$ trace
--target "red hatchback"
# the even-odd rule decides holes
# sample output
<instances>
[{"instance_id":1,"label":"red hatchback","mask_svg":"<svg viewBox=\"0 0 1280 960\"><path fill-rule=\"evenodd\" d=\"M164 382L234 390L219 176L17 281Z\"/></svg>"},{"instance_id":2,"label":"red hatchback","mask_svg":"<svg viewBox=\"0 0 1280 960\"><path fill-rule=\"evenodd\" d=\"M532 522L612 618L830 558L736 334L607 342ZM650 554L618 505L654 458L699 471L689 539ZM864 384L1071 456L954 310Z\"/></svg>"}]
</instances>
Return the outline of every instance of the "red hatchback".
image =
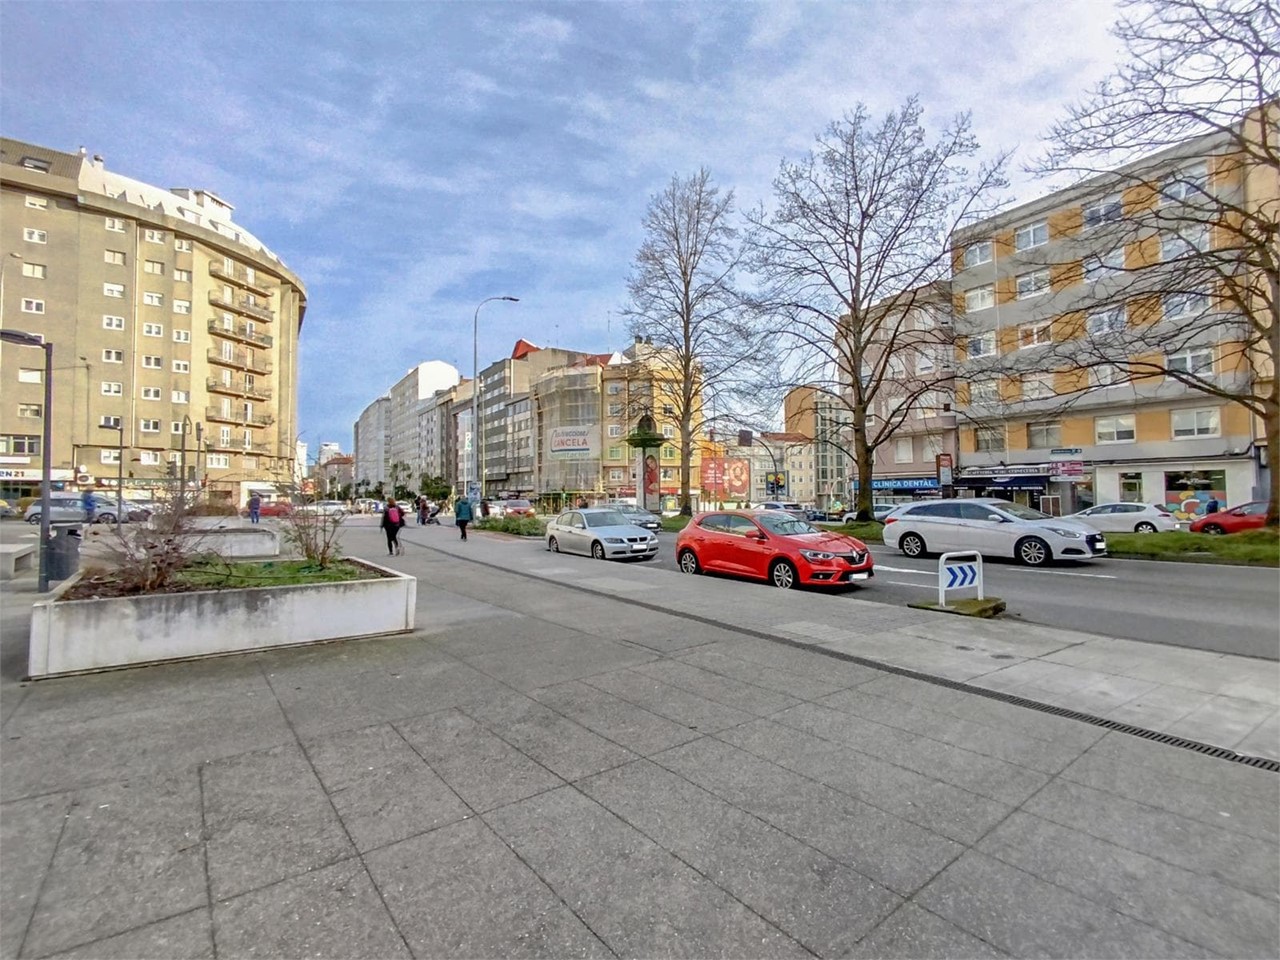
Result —
<instances>
[{"instance_id":1,"label":"red hatchback","mask_svg":"<svg viewBox=\"0 0 1280 960\"><path fill-rule=\"evenodd\" d=\"M676 545L677 564L683 573L696 574L704 571L729 574L769 581L776 587L787 589L797 585L846 585L866 580L873 576L873 560L865 544L853 537L817 528L808 522L781 511L718 511L699 514L678 534Z\"/></svg>"},{"instance_id":2,"label":"red hatchback","mask_svg":"<svg viewBox=\"0 0 1280 960\"><path fill-rule=\"evenodd\" d=\"M1268 503L1264 501L1253 501L1239 506L1200 517L1192 522L1189 529L1193 532L1212 534L1229 534L1251 529L1262 528L1265 524Z\"/></svg>"}]
</instances>

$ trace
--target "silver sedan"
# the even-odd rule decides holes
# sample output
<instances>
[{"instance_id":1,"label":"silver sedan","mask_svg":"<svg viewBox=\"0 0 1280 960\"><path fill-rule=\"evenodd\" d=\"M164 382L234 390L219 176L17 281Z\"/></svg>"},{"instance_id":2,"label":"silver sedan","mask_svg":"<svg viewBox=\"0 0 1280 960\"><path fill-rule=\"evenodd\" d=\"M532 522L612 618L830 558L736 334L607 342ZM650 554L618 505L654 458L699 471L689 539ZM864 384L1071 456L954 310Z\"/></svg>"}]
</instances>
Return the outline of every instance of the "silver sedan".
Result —
<instances>
[{"instance_id":1,"label":"silver sedan","mask_svg":"<svg viewBox=\"0 0 1280 960\"><path fill-rule=\"evenodd\" d=\"M650 559L656 556L658 551L658 538L648 531L633 524L618 510L610 508L584 508L565 512L548 522L546 538L547 549L551 551L583 554L598 559L621 559L625 558Z\"/></svg>"}]
</instances>

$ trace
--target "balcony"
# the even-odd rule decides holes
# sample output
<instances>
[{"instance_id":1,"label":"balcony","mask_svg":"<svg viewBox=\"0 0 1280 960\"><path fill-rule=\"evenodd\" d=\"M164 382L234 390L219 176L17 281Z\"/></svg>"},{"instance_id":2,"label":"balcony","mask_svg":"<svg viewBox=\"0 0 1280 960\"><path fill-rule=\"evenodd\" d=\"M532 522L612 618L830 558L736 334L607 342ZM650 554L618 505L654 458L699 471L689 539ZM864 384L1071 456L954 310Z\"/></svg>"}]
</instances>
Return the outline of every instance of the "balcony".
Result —
<instances>
[{"instance_id":1,"label":"balcony","mask_svg":"<svg viewBox=\"0 0 1280 960\"><path fill-rule=\"evenodd\" d=\"M275 318L271 310L254 304L250 304L245 296L238 296L231 299L225 298L220 291L209 291L209 303L219 309L233 311L257 319L270 322Z\"/></svg>"},{"instance_id":2,"label":"balcony","mask_svg":"<svg viewBox=\"0 0 1280 960\"><path fill-rule=\"evenodd\" d=\"M229 382L224 382L220 379L211 377L206 379L206 388L209 392L242 398L269 401L272 397L272 392L269 386L253 384L247 384L242 380L233 380Z\"/></svg>"},{"instance_id":3,"label":"balcony","mask_svg":"<svg viewBox=\"0 0 1280 960\"><path fill-rule=\"evenodd\" d=\"M223 452L232 452L250 455L271 455L269 445L261 443L245 444L242 438L229 437L225 440L216 435L206 438L206 445L208 449Z\"/></svg>"},{"instance_id":4,"label":"balcony","mask_svg":"<svg viewBox=\"0 0 1280 960\"><path fill-rule=\"evenodd\" d=\"M272 348L274 341L272 336L250 331L245 323L238 323L228 327L222 320L211 318L208 321L208 331L213 334L266 348Z\"/></svg>"},{"instance_id":5,"label":"balcony","mask_svg":"<svg viewBox=\"0 0 1280 960\"><path fill-rule=\"evenodd\" d=\"M209 265L209 271L211 275L236 284L263 296L270 296L272 290L256 278L250 279L248 272L237 265L234 269L229 269L222 263L212 260Z\"/></svg>"},{"instance_id":6,"label":"balcony","mask_svg":"<svg viewBox=\"0 0 1280 960\"><path fill-rule=\"evenodd\" d=\"M210 406L205 408L205 420L255 427L266 427L272 425L275 419L272 414L254 414L246 417L242 409L238 410Z\"/></svg>"},{"instance_id":7,"label":"balcony","mask_svg":"<svg viewBox=\"0 0 1280 960\"><path fill-rule=\"evenodd\" d=\"M270 360L262 357L252 356L246 351L233 351L229 354L224 354L216 348L209 348L206 355L208 362L261 374L269 374L272 369Z\"/></svg>"}]
</instances>

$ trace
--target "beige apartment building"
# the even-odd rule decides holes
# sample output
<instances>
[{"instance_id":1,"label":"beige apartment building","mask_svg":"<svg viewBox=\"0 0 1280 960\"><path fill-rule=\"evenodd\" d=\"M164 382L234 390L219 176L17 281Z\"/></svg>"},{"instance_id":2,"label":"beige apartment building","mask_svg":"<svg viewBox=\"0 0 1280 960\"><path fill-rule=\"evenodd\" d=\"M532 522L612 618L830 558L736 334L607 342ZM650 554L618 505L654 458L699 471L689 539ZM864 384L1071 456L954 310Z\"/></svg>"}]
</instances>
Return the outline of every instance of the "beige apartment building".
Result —
<instances>
[{"instance_id":1,"label":"beige apartment building","mask_svg":"<svg viewBox=\"0 0 1280 960\"><path fill-rule=\"evenodd\" d=\"M42 352L8 343L0 345L0 496L35 495L40 484L42 418L51 417L54 488L115 491L118 472L124 475L125 493L143 495L167 484L185 463L189 482L202 484L211 498L242 504L254 488L274 496L294 483L297 430L298 339L307 301L304 285L268 248L232 220L233 207L207 190L159 188L106 170L103 160L3 138L0 142L0 327L41 335L54 345L53 410L43 410Z\"/></svg>"}]
</instances>

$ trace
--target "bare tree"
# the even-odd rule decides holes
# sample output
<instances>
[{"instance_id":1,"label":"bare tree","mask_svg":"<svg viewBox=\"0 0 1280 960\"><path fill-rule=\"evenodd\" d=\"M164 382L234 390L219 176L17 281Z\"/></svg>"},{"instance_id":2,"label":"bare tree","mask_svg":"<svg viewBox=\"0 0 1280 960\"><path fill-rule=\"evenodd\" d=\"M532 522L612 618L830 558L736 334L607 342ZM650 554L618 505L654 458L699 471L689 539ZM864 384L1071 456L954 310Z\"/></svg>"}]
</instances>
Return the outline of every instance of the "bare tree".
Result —
<instances>
[{"instance_id":1,"label":"bare tree","mask_svg":"<svg viewBox=\"0 0 1280 960\"><path fill-rule=\"evenodd\" d=\"M691 467L697 441L714 418L710 410L728 405L729 394L738 389L745 364L756 354L756 337L749 315L733 285L739 261L733 217L733 192L722 195L705 168L689 177L674 176L663 190L652 198L643 222L645 238L636 254L628 282L629 302L623 311L637 340L636 358L644 369L635 375L650 380L653 397L672 411L664 417L674 420L679 436L681 513L691 514ZM661 423L664 411L656 409L655 416Z\"/></svg>"},{"instance_id":2,"label":"bare tree","mask_svg":"<svg viewBox=\"0 0 1280 960\"><path fill-rule=\"evenodd\" d=\"M758 306L774 319L788 384L810 384L840 398L848 410L851 451L859 480L856 504L858 519L871 519L874 452L932 392L949 388L949 364L942 363L950 341L950 328L946 323L916 324L923 307L938 296L935 285L950 272L949 236L960 224L987 214L1003 181L1006 153L969 168L979 149L967 114L955 117L931 143L922 124L922 108L914 96L876 123L862 104L829 127L808 155L796 162L783 162L774 183L776 209L751 213L748 263L764 282ZM934 369L913 363L922 354L935 354Z\"/></svg>"},{"instance_id":3,"label":"bare tree","mask_svg":"<svg viewBox=\"0 0 1280 960\"><path fill-rule=\"evenodd\" d=\"M1115 33L1125 48L1124 64L1074 106L1050 131L1048 150L1037 170L1080 178L1094 198L1085 209L1128 255L1110 265L1110 286L1094 285L1096 307L1117 309L1113 331L1104 330L1105 314L1092 330L1059 346L1060 358L1080 370L1118 369L1126 380L1199 393L1240 407L1263 422L1269 477L1267 524L1280 522L1280 248L1280 13L1274 0L1123 0ZM1107 265L1095 256L1094 270L1105 274ZM1091 262L1083 262L1087 282Z\"/></svg>"}]
</instances>

